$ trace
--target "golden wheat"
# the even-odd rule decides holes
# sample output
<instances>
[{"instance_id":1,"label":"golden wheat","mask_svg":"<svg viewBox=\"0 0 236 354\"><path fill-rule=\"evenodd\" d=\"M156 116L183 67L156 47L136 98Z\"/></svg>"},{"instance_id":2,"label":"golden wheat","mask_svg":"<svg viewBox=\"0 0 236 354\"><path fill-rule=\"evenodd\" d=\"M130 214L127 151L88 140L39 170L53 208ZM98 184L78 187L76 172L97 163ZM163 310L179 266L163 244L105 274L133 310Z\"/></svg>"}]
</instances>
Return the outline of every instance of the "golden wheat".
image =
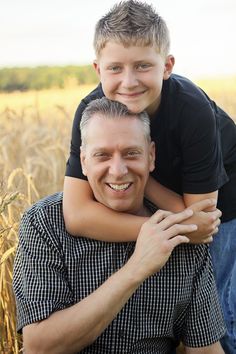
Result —
<instances>
[{"instance_id":1,"label":"golden wheat","mask_svg":"<svg viewBox=\"0 0 236 354\"><path fill-rule=\"evenodd\" d=\"M21 352L22 348L21 336L16 333L16 308L12 289L13 265L18 239L18 227L23 211L38 199L48 194L62 190L66 161L68 154L72 118L77 105L80 100L92 87L70 91L60 90L49 91L5 94L0 95L0 188L0 321L0 353L9 354L17 354Z\"/></svg>"},{"instance_id":2,"label":"golden wheat","mask_svg":"<svg viewBox=\"0 0 236 354\"><path fill-rule=\"evenodd\" d=\"M68 155L72 121L75 110L79 102L93 87L87 87L64 90L47 90L35 92L0 94L0 228L0 353L9 354L19 354L22 348L21 338L16 332L16 312L14 298L12 290L13 263L18 239L18 227L23 211L38 199L51 193L62 190L66 162ZM232 79L229 84L222 81L212 84L207 81L198 82L207 92L214 99L236 119L236 80Z\"/></svg>"}]
</instances>

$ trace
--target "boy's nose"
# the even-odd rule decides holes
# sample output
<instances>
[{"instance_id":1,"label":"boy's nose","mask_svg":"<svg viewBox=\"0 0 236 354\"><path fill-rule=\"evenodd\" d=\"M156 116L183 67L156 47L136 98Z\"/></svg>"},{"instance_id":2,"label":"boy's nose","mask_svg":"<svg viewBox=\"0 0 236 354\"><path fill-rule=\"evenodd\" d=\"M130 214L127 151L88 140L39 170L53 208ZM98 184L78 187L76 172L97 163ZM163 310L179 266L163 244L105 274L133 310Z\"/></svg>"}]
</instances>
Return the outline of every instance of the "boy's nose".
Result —
<instances>
[{"instance_id":1,"label":"boy's nose","mask_svg":"<svg viewBox=\"0 0 236 354\"><path fill-rule=\"evenodd\" d=\"M124 72L123 79L122 81L123 85L124 88L128 88L129 89L134 87L138 85L138 81L136 76L135 74L132 70L128 70Z\"/></svg>"}]
</instances>

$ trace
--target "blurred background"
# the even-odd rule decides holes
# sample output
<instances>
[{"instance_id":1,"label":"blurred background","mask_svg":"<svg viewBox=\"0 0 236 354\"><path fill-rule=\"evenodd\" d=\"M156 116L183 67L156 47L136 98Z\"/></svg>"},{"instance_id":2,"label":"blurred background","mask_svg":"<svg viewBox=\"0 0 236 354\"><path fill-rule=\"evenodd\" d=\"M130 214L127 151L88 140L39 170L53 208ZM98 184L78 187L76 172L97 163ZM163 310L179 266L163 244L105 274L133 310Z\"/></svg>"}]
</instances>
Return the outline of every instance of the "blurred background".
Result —
<instances>
[{"instance_id":1,"label":"blurred background","mask_svg":"<svg viewBox=\"0 0 236 354\"><path fill-rule=\"evenodd\" d=\"M94 58L92 43L95 24L100 17L105 14L110 7L119 1L113 0L105 0L101 1L87 0L82 2L77 0L53 0L49 1L43 0L36 2L28 0L2 0L0 19L1 26L0 37L1 48L0 67L9 66L64 65L72 64L77 65L90 64ZM171 0L147 0L147 3L151 4L166 21L171 33L172 43L171 52L176 56L176 72L193 78L197 77L230 75L236 73L236 49L234 38L236 27L235 17L236 13L236 2L232 0L200 0L196 1L182 0L177 1Z\"/></svg>"},{"instance_id":2,"label":"blurred background","mask_svg":"<svg viewBox=\"0 0 236 354\"><path fill-rule=\"evenodd\" d=\"M36 2L25 0L3 0L1 4L0 21L0 353L9 354L22 352L21 338L16 332L15 304L12 289L12 277L13 263L17 244L19 221L25 209L44 196L62 190L66 161L68 157L72 122L75 111L81 99L95 87L98 81L91 65L94 59L92 43L95 24L117 1L111 0L98 1L94 0L79 1L75 0L43 0ZM236 120L236 48L233 36L236 32L236 0L200 0L196 1L182 0L147 0L167 22L171 36L171 53L176 57L175 73L186 76L204 89L208 94L213 99Z\"/></svg>"}]
</instances>

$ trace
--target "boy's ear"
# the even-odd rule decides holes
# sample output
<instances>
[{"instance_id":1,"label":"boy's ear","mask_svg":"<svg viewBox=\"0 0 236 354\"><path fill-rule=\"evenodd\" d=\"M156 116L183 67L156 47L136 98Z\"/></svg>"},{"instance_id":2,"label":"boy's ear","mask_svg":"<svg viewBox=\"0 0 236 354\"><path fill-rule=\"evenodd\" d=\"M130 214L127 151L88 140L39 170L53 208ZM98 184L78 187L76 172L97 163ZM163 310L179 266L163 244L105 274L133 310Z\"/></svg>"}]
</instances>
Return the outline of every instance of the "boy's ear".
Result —
<instances>
[{"instance_id":1,"label":"boy's ear","mask_svg":"<svg viewBox=\"0 0 236 354\"><path fill-rule=\"evenodd\" d=\"M174 65L175 63L175 59L173 55L168 55L166 59L164 73L163 79L165 80L169 79L170 76L173 70Z\"/></svg>"},{"instance_id":2,"label":"boy's ear","mask_svg":"<svg viewBox=\"0 0 236 354\"><path fill-rule=\"evenodd\" d=\"M96 59L95 61L94 59L93 66L98 76L100 77L100 68L98 63Z\"/></svg>"},{"instance_id":3,"label":"boy's ear","mask_svg":"<svg viewBox=\"0 0 236 354\"><path fill-rule=\"evenodd\" d=\"M83 148L81 146L80 149L80 158L82 170L83 175L86 176L87 176L87 171L85 159L86 155L85 157L85 152Z\"/></svg>"}]
</instances>

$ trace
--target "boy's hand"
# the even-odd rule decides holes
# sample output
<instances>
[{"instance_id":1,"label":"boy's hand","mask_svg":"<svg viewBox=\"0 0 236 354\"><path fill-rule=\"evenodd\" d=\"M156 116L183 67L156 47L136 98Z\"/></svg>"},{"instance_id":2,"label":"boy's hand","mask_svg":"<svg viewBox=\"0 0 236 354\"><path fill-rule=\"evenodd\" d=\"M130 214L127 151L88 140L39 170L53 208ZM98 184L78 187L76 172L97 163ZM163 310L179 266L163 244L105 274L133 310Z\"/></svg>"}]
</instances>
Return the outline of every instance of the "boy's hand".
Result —
<instances>
[{"instance_id":1,"label":"boy's hand","mask_svg":"<svg viewBox=\"0 0 236 354\"><path fill-rule=\"evenodd\" d=\"M194 212L193 216L184 223L193 223L197 225L198 229L192 233L188 234L188 236L190 243L194 244L209 243L213 241L213 237L218 231L218 227L220 224L220 218L222 214L220 210L216 208L216 201L212 199L206 199L193 204L189 207ZM215 210L211 211L205 211L214 205Z\"/></svg>"}]
</instances>

